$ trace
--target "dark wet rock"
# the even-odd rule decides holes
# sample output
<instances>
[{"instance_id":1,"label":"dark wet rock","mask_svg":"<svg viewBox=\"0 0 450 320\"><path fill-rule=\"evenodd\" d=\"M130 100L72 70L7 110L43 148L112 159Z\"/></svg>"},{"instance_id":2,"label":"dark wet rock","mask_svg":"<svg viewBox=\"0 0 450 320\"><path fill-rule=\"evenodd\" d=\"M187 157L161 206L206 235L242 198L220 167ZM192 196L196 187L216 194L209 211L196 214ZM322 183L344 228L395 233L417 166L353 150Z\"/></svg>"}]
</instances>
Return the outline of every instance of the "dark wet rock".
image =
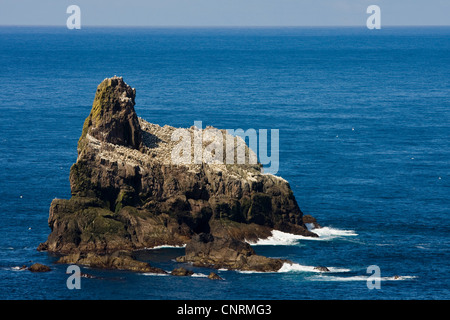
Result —
<instances>
[{"instance_id":1,"label":"dark wet rock","mask_svg":"<svg viewBox=\"0 0 450 320\"><path fill-rule=\"evenodd\" d=\"M178 257L176 260L179 262L189 262L198 267L207 267L219 269L222 268L234 270L241 270L265 272L269 272L278 271L287 260L277 259L257 255L248 243L232 238L227 238L215 237L211 234L202 233L193 237L187 245L185 249L185 256Z\"/></svg>"},{"instance_id":2,"label":"dark wet rock","mask_svg":"<svg viewBox=\"0 0 450 320\"><path fill-rule=\"evenodd\" d=\"M29 267L28 270L32 272L47 272L51 271L51 268L45 265L39 263L35 263Z\"/></svg>"},{"instance_id":3,"label":"dark wet rock","mask_svg":"<svg viewBox=\"0 0 450 320\"><path fill-rule=\"evenodd\" d=\"M222 280L224 279L220 277L220 276L213 272L211 272L208 276L209 279L214 280Z\"/></svg>"},{"instance_id":4,"label":"dark wet rock","mask_svg":"<svg viewBox=\"0 0 450 320\"><path fill-rule=\"evenodd\" d=\"M133 257L130 253L126 252L113 252L115 253L102 255L94 253L90 253L84 254L80 253L76 253L61 257L57 262L63 264L75 264L87 266L94 268L124 270L145 273L156 273L165 274L166 272L161 269L153 267L148 263L136 260Z\"/></svg>"},{"instance_id":5,"label":"dark wet rock","mask_svg":"<svg viewBox=\"0 0 450 320\"><path fill-rule=\"evenodd\" d=\"M190 276L194 274L194 272L186 269L182 267L181 267L174 269L171 273L172 275L177 276Z\"/></svg>"},{"instance_id":6,"label":"dark wet rock","mask_svg":"<svg viewBox=\"0 0 450 320\"><path fill-rule=\"evenodd\" d=\"M317 266L312 269L317 270L321 272L327 272L331 271L326 267L322 266Z\"/></svg>"}]
</instances>

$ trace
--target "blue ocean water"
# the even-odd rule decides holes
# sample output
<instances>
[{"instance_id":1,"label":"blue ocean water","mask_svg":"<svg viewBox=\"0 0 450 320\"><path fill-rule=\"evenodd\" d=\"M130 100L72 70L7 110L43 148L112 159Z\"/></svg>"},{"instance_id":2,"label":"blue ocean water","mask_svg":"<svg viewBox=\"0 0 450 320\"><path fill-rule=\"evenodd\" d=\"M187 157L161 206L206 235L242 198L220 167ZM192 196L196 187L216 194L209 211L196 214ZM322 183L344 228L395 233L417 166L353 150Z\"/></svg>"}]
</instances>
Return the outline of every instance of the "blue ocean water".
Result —
<instances>
[{"instance_id":1,"label":"blue ocean water","mask_svg":"<svg viewBox=\"0 0 450 320\"><path fill-rule=\"evenodd\" d=\"M360 28L219 28L205 29L88 28L69 30L62 28L0 27L0 78L2 90L0 97L0 299L450 299L449 215L450 211L450 28L386 28L379 30ZM121 75L126 82L137 89L136 110L139 116L154 124L190 127L196 121L226 129L280 129L280 168L278 174L289 181L302 211L315 217L328 233L317 240L298 239L289 245L259 245L254 247L258 253L292 260L295 264L283 272L262 274L218 271L225 281L212 281L203 277L212 270L193 268L198 277L155 276L116 271L82 270L98 277L94 279L82 278L81 290L67 290L66 266L53 264L57 257L35 250L39 243L45 241L50 231L47 222L49 205L53 198L70 198L69 168L77 160L76 147L84 119L89 113L97 86L105 77ZM177 265L172 259L183 254L183 248L163 248L139 253L139 258L170 271ZM35 274L15 268L32 262L48 264L54 269L50 273ZM369 265L379 266L381 279L380 289L368 289ZM312 266L330 266L331 273L315 273Z\"/></svg>"}]
</instances>

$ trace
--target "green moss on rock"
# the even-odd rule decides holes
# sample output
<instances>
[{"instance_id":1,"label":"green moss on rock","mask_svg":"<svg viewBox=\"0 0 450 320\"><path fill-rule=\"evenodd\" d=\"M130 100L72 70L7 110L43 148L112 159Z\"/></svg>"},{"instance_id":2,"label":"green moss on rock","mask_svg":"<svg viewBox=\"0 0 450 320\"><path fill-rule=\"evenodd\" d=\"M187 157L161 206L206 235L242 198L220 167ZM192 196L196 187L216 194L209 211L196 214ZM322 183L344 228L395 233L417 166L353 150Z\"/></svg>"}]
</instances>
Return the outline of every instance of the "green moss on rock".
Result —
<instances>
[{"instance_id":1,"label":"green moss on rock","mask_svg":"<svg viewBox=\"0 0 450 320\"><path fill-rule=\"evenodd\" d=\"M118 213L123 207L128 206L132 206L136 204L137 197L134 190L125 190L121 189L119 193L115 202L115 206L114 207L115 213Z\"/></svg>"},{"instance_id":2,"label":"green moss on rock","mask_svg":"<svg viewBox=\"0 0 450 320\"><path fill-rule=\"evenodd\" d=\"M94 189L91 180L91 170L86 162L82 161L79 161L72 165L70 172L70 178L72 195L76 195L84 197L95 197L96 195L93 189Z\"/></svg>"}]
</instances>

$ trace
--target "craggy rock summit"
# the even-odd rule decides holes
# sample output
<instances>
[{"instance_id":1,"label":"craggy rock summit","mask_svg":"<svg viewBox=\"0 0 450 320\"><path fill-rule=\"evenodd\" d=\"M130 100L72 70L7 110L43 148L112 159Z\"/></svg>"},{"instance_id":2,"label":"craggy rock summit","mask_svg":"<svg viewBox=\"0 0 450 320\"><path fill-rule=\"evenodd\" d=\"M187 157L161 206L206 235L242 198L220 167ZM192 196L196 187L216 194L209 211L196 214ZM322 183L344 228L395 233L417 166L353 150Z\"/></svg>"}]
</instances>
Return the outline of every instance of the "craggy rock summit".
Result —
<instances>
[{"instance_id":1,"label":"craggy rock summit","mask_svg":"<svg viewBox=\"0 0 450 320\"><path fill-rule=\"evenodd\" d=\"M205 237L190 251L188 246L186 256L181 259L205 265L227 265L231 268L248 269L254 267L259 270L266 269L259 265L261 258L256 257L244 240L251 241L270 236L273 229L308 236L317 236L305 227L305 220L287 181L277 176L262 173L261 165L208 163L174 164L171 159L171 153L177 142L171 138L175 128L168 126L161 127L138 118L134 109L136 91L124 82L121 76L106 79L98 86L92 109L84 124L78 144L78 157L70 172L71 199L54 199L51 204L48 222L51 232L46 242L41 244L38 249L63 254L86 253L105 254L120 250L130 251L162 245L182 245L201 234L211 235ZM230 252L220 255L221 245L235 250L235 263ZM198 134L199 128L192 127L188 129L191 135ZM272 266L268 269L276 269L280 265L271 261ZM226 131L215 129L226 137ZM78 256L68 260L86 259ZM103 264L112 263L110 259ZM247 146L246 152L252 152Z\"/></svg>"}]
</instances>

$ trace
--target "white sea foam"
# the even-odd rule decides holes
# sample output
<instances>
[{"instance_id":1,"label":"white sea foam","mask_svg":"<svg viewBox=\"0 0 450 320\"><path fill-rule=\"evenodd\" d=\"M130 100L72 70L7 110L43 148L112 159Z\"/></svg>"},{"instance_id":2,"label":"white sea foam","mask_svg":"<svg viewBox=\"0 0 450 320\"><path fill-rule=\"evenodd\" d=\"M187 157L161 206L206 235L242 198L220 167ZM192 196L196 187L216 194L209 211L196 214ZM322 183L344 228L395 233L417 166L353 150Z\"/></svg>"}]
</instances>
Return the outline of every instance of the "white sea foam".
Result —
<instances>
[{"instance_id":1,"label":"white sea foam","mask_svg":"<svg viewBox=\"0 0 450 320\"><path fill-rule=\"evenodd\" d=\"M14 266L16 267L12 267L11 270L16 271L22 271L28 269L26 268L21 267L17 266Z\"/></svg>"},{"instance_id":2,"label":"white sea foam","mask_svg":"<svg viewBox=\"0 0 450 320\"><path fill-rule=\"evenodd\" d=\"M147 276L168 276L169 274L170 273L163 274L165 273L154 273L148 272L150 273L141 273L142 275Z\"/></svg>"},{"instance_id":3,"label":"white sea foam","mask_svg":"<svg viewBox=\"0 0 450 320\"><path fill-rule=\"evenodd\" d=\"M323 272L330 273L339 273L352 271L350 269L333 267L327 267L329 271L322 271L318 270L315 266L311 266L303 265L296 263L291 263L285 262L281 268L277 271L276 270L277 273L300 272L304 272L325 273ZM275 273L273 272L249 271L241 271L240 269L239 273L250 274Z\"/></svg>"},{"instance_id":4,"label":"white sea foam","mask_svg":"<svg viewBox=\"0 0 450 320\"><path fill-rule=\"evenodd\" d=\"M173 245L163 245L157 246L150 248L145 248L148 250L160 249L173 248L182 248L186 247L186 244L184 244L179 246Z\"/></svg>"},{"instance_id":5,"label":"white sea foam","mask_svg":"<svg viewBox=\"0 0 450 320\"><path fill-rule=\"evenodd\" d=\"M357 236L358 235L355 231L351 230L345 230L328 227L314 228L312 224L307 224L307 228L311 231L317 234L320 237L309 237L298 235L288 233L277 230L272 230L272 235L265 239L259 239L255 242L247 241L250 245L297 245L300 241L304 240L315 241L326 241L331 240L337 238L353 236Z\"/></svg>"},{"instance_id":6,"label":"white sea foam","mask_svg":"<svg viewBox=\"0 0 450 320\"><path fill-rule=\"evenodd\" d=\"M284 263L282 267L277 271L280 272L308 272L325 273L323 272L329 273L327 272L335 273L348 272L352 270L346 268L328 267L326 268L330 271L322 271L318 270L315 266L309 266L303 265L296 263Z\"/></svg>"},{"instance_id":7,"label":"white sea foam","mask_svg":"<svg viewBox=\"0 0 450 320\"><path fill-rule=\"evenodd\" d=\"M265 239L259 239L255 242L246 241L250 244L253 245L293 245L297 244L300 239L302 239L306 238L306 237L283 232L277 230L273 230L272 235Z\"/></svg>"},{"instance_id":8,"label":"white sea foam","mask_svg":"<svg viewBox=\"0 0 450 320\"><path fill-rule=\"evenodd\" d=\"M195 277L206 277L207 279L208 275L200 273L195 273L190 276Z\"/></svg>"},{"instance_id":9,"label":"white sea foam","mask_svg":"<svg viewBox=\"0 0 450 320\"><path fill-rule=\"evenodd\" d=\"M319 236L319 240L329 240L340 237L356 236L358 235L355 231L351 230L345 230L328 227L324 227L320 228L316 228L311 230Z\"/></svg>"},{"instance_id":10,"label":"white sea foam","mask_svg":"<svg viewBox=\"0 0 450 320\"><path fill-rule=\"evenodd\" d=\"M335 281L339 282L354 281L367 281L369 278L368 276L353 276L347 277L335 276L331 276L323 274L319 275L318 275L310 277L309 280L314 281ZM385 281L394 281L409 280L417 278L417 276L402 276L380 277L372 277L371 275L370 280L371 281L376 281L374 280Z\"/></svg>"},{"instance_id":11,"label":"white sea foam","mask_svg":"<svg viewBox=\"0 0 450 320\"><path fill-rule=\"evenodd\" d=\"M236 272L244 274L259 274L274 273L272 272L253 271L241 270L240 270L236 270Z\"/></svg>"},{"instance_id":12,"label":"white sea foam","mask_svg":"<svg viewBox=\"0 0 450 320\"><path fill-rule=\"evenodd\" d=\"M314 224L312 223L305 223L305 225L307 228L307 229L311 231L311 230L315 228Z\"/></svg>"}]
</instances>

